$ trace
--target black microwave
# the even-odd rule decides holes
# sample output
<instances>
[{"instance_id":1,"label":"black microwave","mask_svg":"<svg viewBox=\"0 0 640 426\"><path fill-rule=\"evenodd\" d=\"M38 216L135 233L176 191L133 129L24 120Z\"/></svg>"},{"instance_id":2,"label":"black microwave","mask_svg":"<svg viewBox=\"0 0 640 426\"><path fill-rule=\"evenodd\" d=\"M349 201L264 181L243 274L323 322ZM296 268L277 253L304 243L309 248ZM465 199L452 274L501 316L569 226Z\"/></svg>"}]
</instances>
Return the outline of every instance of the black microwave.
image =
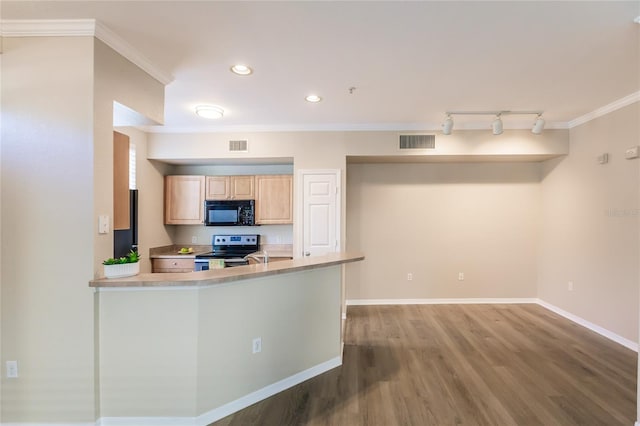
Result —
<instances>
[{"instance_id":1,"label":"black microwave","mask_svg":"<svg viewBox=\"0 0 640 426\"><path fill-rule=\"evenodd\" d=\"M206 226L254 226L254 200L207 200L205 203L205 210L204 214Z\"/></svg>"}]
</instances>

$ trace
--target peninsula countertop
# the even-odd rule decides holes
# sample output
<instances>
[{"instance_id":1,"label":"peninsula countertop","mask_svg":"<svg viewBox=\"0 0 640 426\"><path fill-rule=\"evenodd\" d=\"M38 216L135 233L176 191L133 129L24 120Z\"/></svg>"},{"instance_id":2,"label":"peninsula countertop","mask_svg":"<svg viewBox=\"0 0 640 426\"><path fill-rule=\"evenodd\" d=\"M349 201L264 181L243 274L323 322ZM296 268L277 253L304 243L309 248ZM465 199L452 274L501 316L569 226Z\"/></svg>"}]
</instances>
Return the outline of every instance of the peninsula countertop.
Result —
<instances>
[{"instance_id":1,"label":"peninsula countertop","mask_svg":"<svg viewBox=\"0 0 640 426\"><path fill-rule=\"evenodd\" d=\"M364 260L364 255L360 253L348 252L338 252L319 256L298 258L274 262L203 271L182 273L143 273L132 277L111 279L102 278L90 281L89 286L96 288L141 287L179 287L208 286L267 276L321 268Z\"/></svg>"}]
</instances>

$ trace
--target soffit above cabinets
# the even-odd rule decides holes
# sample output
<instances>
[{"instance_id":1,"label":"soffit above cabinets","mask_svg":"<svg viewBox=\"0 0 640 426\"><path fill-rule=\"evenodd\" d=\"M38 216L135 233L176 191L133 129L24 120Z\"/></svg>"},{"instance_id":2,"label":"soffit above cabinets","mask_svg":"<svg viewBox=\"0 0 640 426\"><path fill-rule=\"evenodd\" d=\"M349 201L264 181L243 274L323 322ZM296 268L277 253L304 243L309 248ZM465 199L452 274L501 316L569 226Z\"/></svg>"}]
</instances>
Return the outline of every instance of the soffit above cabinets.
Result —
<instances>
[{"instance_id":1,"label":"soffit above cabinets","mask_svg":"<svg viewBox=\"0 0 640 426\"><path fill-rule=\"evenodd\" d=\"M347 156L347 164L358 164L409 163L469 163L492 162L540 162L555 158L561 157L567 154L524 155L521 154L517 155L413 155L391 156Z\"/></svg>"}]
</instances>

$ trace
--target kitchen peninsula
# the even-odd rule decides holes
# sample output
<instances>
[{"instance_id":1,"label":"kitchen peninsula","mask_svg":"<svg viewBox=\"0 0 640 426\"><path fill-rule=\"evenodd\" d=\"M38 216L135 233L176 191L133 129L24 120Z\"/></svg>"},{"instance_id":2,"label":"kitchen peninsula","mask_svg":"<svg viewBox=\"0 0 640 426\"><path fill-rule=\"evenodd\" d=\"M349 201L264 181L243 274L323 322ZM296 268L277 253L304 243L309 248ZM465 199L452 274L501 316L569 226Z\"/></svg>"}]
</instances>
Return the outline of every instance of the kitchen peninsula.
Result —
<instances>
[{"instance_id":1,"label":"kitchen peninsula","mask_svg":"<svg viewBox=\"0 0 640 426\"><path fill-rule=\"evenodd\" d=\"M343 265L365 259L361 253L333 253L325 255L206 271L182 273L148 273L126 278L93 280L89 285L96 290L100 402L103 419L124 420L151 424L159 417L179 418L181 424L205 425L307 379L341 365L341 314Z\"/></svg>"}]
</instances>

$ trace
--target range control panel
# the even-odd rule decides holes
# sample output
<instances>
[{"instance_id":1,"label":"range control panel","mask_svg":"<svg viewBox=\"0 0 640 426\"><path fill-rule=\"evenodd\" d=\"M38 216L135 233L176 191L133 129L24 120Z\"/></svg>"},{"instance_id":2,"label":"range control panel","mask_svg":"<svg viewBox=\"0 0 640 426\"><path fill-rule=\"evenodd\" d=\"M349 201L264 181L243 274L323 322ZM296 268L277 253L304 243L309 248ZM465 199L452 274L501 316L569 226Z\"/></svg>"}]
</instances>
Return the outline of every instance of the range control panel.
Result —
<instances>
[{"instance_id":1,"label":"range control panel","mask_svg":"<svg viewBox=\"0 0 640 426\"><path fill-rule=\"evenodd\" d=\"M259 245L259 235L252 234L250 235L214 235L212 244L215 246L248 246Z\"/></svg>"}]
</instances>

